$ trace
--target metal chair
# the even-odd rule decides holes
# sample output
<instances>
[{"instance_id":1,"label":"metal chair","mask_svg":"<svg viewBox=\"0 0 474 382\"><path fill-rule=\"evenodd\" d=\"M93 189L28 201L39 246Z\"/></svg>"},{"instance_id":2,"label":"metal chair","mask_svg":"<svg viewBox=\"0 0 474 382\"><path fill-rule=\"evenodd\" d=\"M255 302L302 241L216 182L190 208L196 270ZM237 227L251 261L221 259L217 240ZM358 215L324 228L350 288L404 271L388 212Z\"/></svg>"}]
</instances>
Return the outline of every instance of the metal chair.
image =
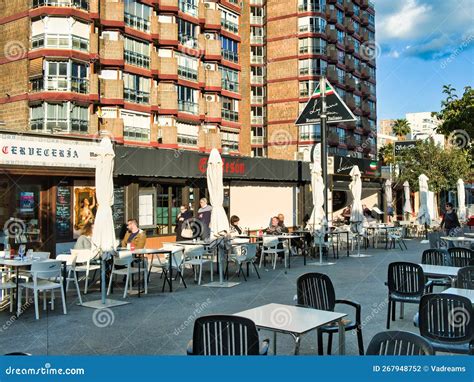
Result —
<instances>
[{"instance_id":1,"label":"metal chair","mask_svg":"<svg viewBox=\"0 0 474 382\"><path fill-rule=\"evenodd\" d=\"M422 337L413 333L404 331L387 331L376 334L372 339L366 351L366 355L403 356L434 355L434 350L430 343Z\"/></svg>"},{"instance_id":2,"label":"metal chair","mask_svg":"<svg viewBox=\"0 0 474 382\"><path fill-rule=\"evenodd\" d=\"M429 265L450 266L452 265L451 257L446 249L437 249L434 248L423 251L421 263ZM451 287L451 279L443 277L431 277L428 279L433 280L433 286ZM429 291L432 292L432 289Z\"/></svg>"},{"instance_id":3,"label":"metal chair","mask_svg":"<svg viewBox=\"0 0 474 382\"><path fill-rule=\"evenodd\" d=\"M352 306L355 310L355 321L349 321L345 323L345 331L356 330L360 356L364 354L364 350L361 321L361 305L353 301L336 299L334 287L330 279L327 275L319 273L307 273L297 278L297 302L299 306L309 307L320 310L331 311L333 312L336 304L342 304ZM338 326L328 325L318 329L318 354L323 356L323 333L328 333L327 355L331 354L332 340L332 335L338 331Z\"/></svg>"},{"instance_id":4,"label":"metal chair","mask_svg":"<svg viewBox=\"0 0 474 382\"><path fill-rule=\"evenodd\" d=\"M456 288L467 289L474 289L474 266L467 266L469 267L464 267L459 270L457 275L456 284Z\"/></svg>"},{"instance_id":5,"label":"metal chair","mask_svg":"<svg viewBox=\"0 0 474 382\"><path fill-rule=\"evenodd\" d=\"M170 260L171 262L171 271L176 270L176 278L179 278L181 284L181 281L186 289L187 286L183 276L184 268L184 248L185 247L166 243L163 246L163 248L171 251L171 255L167 259L163 259L158 255L152 255L152 260L150 261L150 265L148 273L148 282L149 280L152 268L153 267L161 269L161 275L164 276L163 279L162 291L163 293L167 282L171 288L171 279L174 275L169 274L170 266Z\"/></svg>"},{"instance_id":6,"label":"metal chair","mask_svg":"<svg viewBox=\"0 0 474 382\"><path fill-rule=\"evenodd\" d=\"M229 261L235 262L239 267L238 276L243 275L245 281L248 281L242 268L242 264L247 264L247 273L248 271L249 264L253 264L252 265L259 279L260 277L258 270L255 264L255 260L257 253L257 244L253 243L246 243L236 247L234 253L233 251L229 257ZM226 271L226 276L228 273L228 264L227 262Z\"/></svg>"},{"instance_id":7,"label":"metal chair","mask_svg":"<svg viewBox=\"0 0 474 382\"><path fill-rule=\"evenodd\" d=\"M198 318L195 320L193 334L193 338L188 345L187 354L204 356L215 355L225 355L229 356L244 355L268 355L269 340L267 339L260 344L258 333L255 323L249 319L232 315L211 315Z\"/></svg>"},{"instance_id":8,"label":"metal chair","mask_svg":"<svg viewBox=\"0 0 474 382\"><path fill-rule=\"evenodd\" d=\"M395 249L397 242L399 246L401 251L403 251L403 247L407 250L408 250L407 246L403 238L403 228L401 227L392 227L394 228L389 228L388 231L387 235L389 243L388 244L390 250L393 246L393 249Z\"/></svg>"},{"instance_id":9,"label":"metal chair","mask_svg":"<svg viewBox=\"0 0 474 382\"><path fill-rule=\"evenodd\" d=\"M419 304L421 298L427 289L431 287L432 282L425 283L425 276L422 267L417 264L406 262L395 262L390 264L389 264L387 277L388 295L388 307L386 328L390 330L390 320L395 321L396 302L401 302L400 318L403 319L403 303L410 303Z\"/></svg>"},{"instance_id":10,"label":"metal chair","mask_svg":"<svg viewBox=\"0 0 474 382\"><path fill-rule=\"evenodd\" d=\"M66 269L67 273L66 282L66 294L69 287L69 283L72 282L75 284L77 294L80 305L82 305L82 298L75 268L76 268L76 255L57 255L55 260L66 262Z\"/></svg>"},{"instance_id":11,"label":"metal chair","mask_svg":"<svg viewBox=\"0 0 474 382\"><path fill-rule=\"evenodd\" d=\"M98 253L89 249L71 249L71 255L76 255L76 268L75 266L76 273L85 273L84 278L85 282L84 289L84 294L87 294L89 286L89 276L91 271L94 271L92 279L94 280L96 272L100 270L100 264L94 264L94 261L97 257Z\"/></svg>"},{"instance_id":12,"label":"metal chair","mask_svg":"<svg viewBox=\"0 0 474 382\"><path fill-rule=\"evenodd\" d=\"M279 245L280 241L277 237L265 236L263 238L263 242L261 254L259 267L261 268L264 260L265 255L269 255L272 257L273 269L277 268L276 267L276 262L279 254L284 253L284 249L280 248Z\"/></svg>"},{"instance_id":13,"label":"metal chair","mask_svg":"<svg viewBox=\"0 0 474 382\"><path fill-rule=\"evenodd\" d=\"M462 247L451 247L453 248L448 248L448 252L450 255L452 259L452 263L454 267L466 267L470 265L470 262L474 260L474 251L470 249Z\"/></svg>"},{"instance_id":14,"label":"metal chair","mask_svg":"<svg viewBox=\"0 0 474 382\"><path fill-rule=\"evenodd\" d=\"M474 355L474 323L472 319L474 316L474 310L471 300L463 296L441 293L443 294L428 294L422 297L419 306L419 325L420 335L430 342L435 352L443 352Z\"/></svg>"}]
</instances>

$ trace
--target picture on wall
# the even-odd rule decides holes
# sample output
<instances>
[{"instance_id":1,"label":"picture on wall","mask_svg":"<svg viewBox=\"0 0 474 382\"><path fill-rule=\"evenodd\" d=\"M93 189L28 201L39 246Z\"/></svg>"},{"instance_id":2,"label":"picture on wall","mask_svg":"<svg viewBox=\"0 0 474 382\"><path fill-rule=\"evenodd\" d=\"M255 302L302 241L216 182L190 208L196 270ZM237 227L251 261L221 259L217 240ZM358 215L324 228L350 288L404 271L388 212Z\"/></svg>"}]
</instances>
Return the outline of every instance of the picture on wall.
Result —
<instances>
[{"instance_id":1,"label":"picture on wall","mask_svg":"<svg viewBox=\"0 0 474 382\"><path fill-rule=\"evenodd\" d=\"M88 223L94 223L97 207L96 199L95 194L95 187L74 187L74 239L79 237L84 226Z\"/></svg>"}]
</instances>

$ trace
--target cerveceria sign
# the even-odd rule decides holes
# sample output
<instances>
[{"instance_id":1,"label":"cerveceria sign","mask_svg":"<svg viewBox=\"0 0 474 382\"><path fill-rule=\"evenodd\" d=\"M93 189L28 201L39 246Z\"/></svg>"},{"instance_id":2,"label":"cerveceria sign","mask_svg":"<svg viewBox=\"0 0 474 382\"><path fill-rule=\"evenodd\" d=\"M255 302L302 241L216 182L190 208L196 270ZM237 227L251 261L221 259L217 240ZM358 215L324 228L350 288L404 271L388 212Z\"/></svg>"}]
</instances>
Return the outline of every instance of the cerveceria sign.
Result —
<instances>
[{"instance_id":1,"label":"cerveceria sign","mask_svg":"<svg viewBox=\"0 0 474 382\"><path fill-rule=\"evenodd\" d=\"M0 134L0 164L7 165L35 166L58 167L91 168L95 168L95 160L96 152L99 146L97 142L67 140L33 136L20 135Z\"/></svg>"},{"instance_id":2,"label":"cerveceria sign","mask_svg":"<svg viewBox=\"0 0 474 382\"><path fill-rule=\"evenodd\" d=\"M351 122L356 121L356 118L328 81L326 79L326 92L325 90L326 107L327 123ZM313 94L295 123L297 125L317 124L320 123L322 108L322 97L319 83Z\"/></svg>"}]
</instances>

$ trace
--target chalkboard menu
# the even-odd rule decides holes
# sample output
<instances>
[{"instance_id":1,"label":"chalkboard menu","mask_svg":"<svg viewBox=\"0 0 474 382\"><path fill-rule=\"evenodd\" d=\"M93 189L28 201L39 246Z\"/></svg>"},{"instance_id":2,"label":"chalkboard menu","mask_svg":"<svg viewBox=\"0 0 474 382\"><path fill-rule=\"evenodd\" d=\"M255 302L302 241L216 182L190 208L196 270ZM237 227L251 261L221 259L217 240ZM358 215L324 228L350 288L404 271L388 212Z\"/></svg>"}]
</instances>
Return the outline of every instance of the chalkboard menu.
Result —
<instances>
[{"instance_id":1,"label":"chalkboard menu","mask_svg":"<svg viewBox=\"0 0 474 382\"><path fill-rule=\"evenodd\" d=\"M71 203L71 187L62 185L57 186L56 205L56 233L57 237L62 238L67 238L70 236L71 228L71 218L72 214Z\"/></svg>"},{"instance_id":2,"label":"chalkboard menu","mask_svg":"<svg viewBox=\"0 0 474 382\"><path fill-rule=\"evenodd\" d=\"M124 207L125 209L124 196L124 187L114 187L114 196L113 215L114 227L117 235L125 221L125 212Z\"/></svg>"}]
</instances>

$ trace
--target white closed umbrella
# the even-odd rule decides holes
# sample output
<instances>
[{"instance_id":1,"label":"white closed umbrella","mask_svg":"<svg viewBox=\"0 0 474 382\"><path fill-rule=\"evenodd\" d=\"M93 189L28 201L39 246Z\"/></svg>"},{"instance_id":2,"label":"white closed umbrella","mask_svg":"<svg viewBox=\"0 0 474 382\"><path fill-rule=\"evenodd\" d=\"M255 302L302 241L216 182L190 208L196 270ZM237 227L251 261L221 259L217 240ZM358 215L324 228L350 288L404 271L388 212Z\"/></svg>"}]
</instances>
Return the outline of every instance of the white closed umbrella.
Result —
<instances>
[{"instance_id":1,"label":"white closed umbrella","mask_svg":"<svg viewBox=\"0 0 474 382\"><path fill-rule=\"evenodd\" d=\"M405 202L404 200L403 212L406 214L410 214L410 216L412 212L411 199L410 188L408 180L403 183L404 192L404 196Z\"/></svg>"},{"instance_id":2,"label":"white closed umbrella","mask_svg":"<svg viewBox=\"0 0 474 382\"><path fill-rule=\"evenodd\" d=\"M112 255L116 248L116 241L112 211L112 207L114 203L114 191L113 180L114 158L115 156L111 140L107 136L101 140L96 160L95 183L96 187L97 211L95 219L92 240L93 248L98 251L101 256L101 300L91 301L84 303L84 306L97 309L108 308L115 306L127 304L128 302L117 301L106 298L105 263Z\"/></svg>"},{"instance_id":3,"label":"white closed umbrella","mask_svg":"<svg viewBox=\"0 0 474 382\"><path fill-rule=\"evenodd\" d=\"M358 166L356 164L352 169L350 173L352 180L349 186L353 199L353 201L350 220L351 220L351 231L357 235L358 251L357 257L367 257L367 255L360 254L360 237L364 235L364 230L363 223L364 219L361 199L362 193L362 187L361 174Z\"/></svg>"},{"instance_id":4,"label":"white closed umbrella","mask_svg":"<svg viewBox=\"0 0 474 382\"><path fill-rule=\"evenodd\" d=\"M424 174L419 175L419 186L420 204L417 218L419 223L425 226L425 230L426 240L421 242L424 243L428 240L428 227L431 223L431 218L429 210L428 203L429 196L428 177Z\"/></svg>"},{"instance_id":5,"label":"white closed umbrella","mask_svg":"<svg viewBox=\"0 0 474 382\"><path fill-rule=\"evenodd\" d=\"M311 265L333 265L334 263L323 262L322 249L322 245L325 239L327 222L325 217L324 206L324 182L322 176L321 160L320 155L314 155L314 160L311 171L311 184L312 190L313 208L308 226L313 232L314 240L318 243L320 259L319 263L315 263Z\"/></svg>"},{"instance_id":6,"label":"white closed umbrella","mask_svg":"<svg viewBox=\"0 0 474 382\"><path fill-rule=\"evenodd\" d=\"M208 162L207 171L207 183L210 200L212 206L210 226L211 234L212 237L217 237L219 236L224 237L224 230L227 234L230 232L228 219L223 206L224 195L223 176L223 161L217 149L212 149ZM223 264L224 260L221 256L219 259L219 270L220 284L223 285ZM221 252L219 247L221 247L219 244L218 248L218 252Z\"/></svg>"},{"instance_id":7,"label":"white closed umbrella","mask_svg":"<svg viewBox=\"0 0 474 382\"><path fill-rule=\"evenodd\" d=\"M386 205L387 210L386 213L388 217L388 211L391 209L393 201L392 188L392 181L389 179L387 179L384 185L384 190Z\"/></svg>"},{"instance_id":8,"label":"white closed umbrella","mask_svg":"<svg viewBox=\"0 0 474 382\"><path fill-rule=\"evenodd\" d=\"M465 202L466 198L465 193L465 187L464 182L462 179L458 179L457 184L457 192L458 206L458 210L457 212L459 220L462 221L466 220L467 216L466 206Z\"/></svg>"}]
</instances>

